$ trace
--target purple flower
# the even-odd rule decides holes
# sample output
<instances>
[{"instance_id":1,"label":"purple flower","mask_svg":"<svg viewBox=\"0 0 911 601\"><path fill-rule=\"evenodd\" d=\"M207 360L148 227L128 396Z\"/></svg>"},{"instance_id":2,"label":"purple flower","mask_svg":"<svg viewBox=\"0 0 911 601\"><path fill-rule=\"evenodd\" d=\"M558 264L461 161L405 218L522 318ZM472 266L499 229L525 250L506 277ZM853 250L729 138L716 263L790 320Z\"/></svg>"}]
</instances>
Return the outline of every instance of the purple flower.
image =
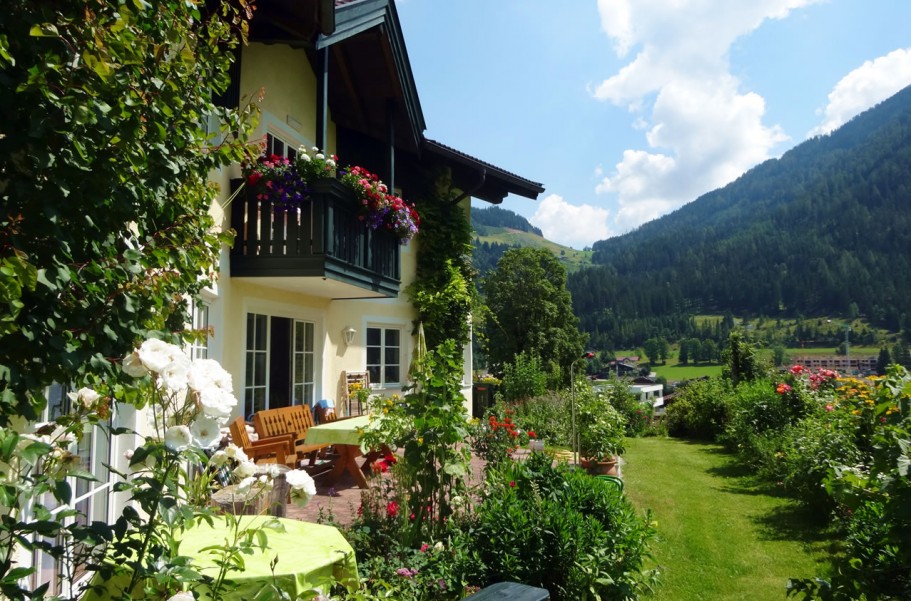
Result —
<instances>
[{"instance_id":1,"label":"purple flower","mask_svg":"<svg viewBox=\"0 0 911 601\"><path fill-rule=\"evenodd\" d=\"M405 578L410 579L417 573L416 569L413 574L410 568L403 567L396 570L396 573Z\"/></svg>"}]
</instances>

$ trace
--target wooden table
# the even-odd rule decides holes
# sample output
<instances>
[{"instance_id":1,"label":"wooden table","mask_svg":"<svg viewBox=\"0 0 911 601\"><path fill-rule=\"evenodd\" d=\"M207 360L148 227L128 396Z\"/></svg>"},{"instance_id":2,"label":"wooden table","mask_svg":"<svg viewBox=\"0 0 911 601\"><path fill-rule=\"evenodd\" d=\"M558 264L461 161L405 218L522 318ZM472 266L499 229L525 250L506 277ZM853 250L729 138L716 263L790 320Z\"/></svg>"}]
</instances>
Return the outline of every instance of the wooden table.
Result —
<instances>
[{"instance_id":1,"label":"wooden table","mask_svg":"<svg viewBox=\"0 0 911 601\"><path fill-rule=\"evenodd\" d=\"M370 423L370 415L364 415L351 418L341 419L311 427L307 430L306 439L306 444L332 444L340 455L328 477L329 482L333 482L346 471L352 476L360 488L367 488L367 480L361 468L356 462L356 458L362 456L362 451L360 447L360 439L361 433ZM370 452L365 460L364 467L369 467L369 463L380 454Z\"/></svg>"}]
</instances>

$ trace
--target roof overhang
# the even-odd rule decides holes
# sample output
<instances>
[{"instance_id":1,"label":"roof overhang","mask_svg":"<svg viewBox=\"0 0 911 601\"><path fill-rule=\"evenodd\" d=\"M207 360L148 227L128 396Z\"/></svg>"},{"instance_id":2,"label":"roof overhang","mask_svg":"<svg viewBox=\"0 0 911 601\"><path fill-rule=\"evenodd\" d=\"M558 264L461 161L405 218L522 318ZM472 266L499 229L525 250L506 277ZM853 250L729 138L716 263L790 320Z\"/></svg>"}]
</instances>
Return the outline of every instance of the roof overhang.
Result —
<instances>
[{"instance_id":1,"label":"roof overhang","mask_svg":"<svg viewBox=\"0 0 911 601\"><path fill-rule=\"evenodd\" d=\"M507 195L514 194L534 200L544 189L541 183L534 182L433 140L424 138L423 147L425 160L441 162L452 171L454 180L466 195L495 204L501 203Z\"/></svg>"},{"instance_id":2,"label":"roof overhang","mask_svg":"<svg viewBox=\"0 0 911 601\"><path fill-rule=\"evenodd\" d=\"M544 190L542 185L424 137L426 126L397 13L393 0L271 0L258 5L250 30L250 40L266 43L277 43L305 49L314 72L320 72L319 55L322 50L328 51L328 102L332 120L338 126L386 144L391 140L395 148L412 154L422 163L450 168L454 183L469 196L499 205L509 193L533 199Z\"/></svg>"}]
</instances>

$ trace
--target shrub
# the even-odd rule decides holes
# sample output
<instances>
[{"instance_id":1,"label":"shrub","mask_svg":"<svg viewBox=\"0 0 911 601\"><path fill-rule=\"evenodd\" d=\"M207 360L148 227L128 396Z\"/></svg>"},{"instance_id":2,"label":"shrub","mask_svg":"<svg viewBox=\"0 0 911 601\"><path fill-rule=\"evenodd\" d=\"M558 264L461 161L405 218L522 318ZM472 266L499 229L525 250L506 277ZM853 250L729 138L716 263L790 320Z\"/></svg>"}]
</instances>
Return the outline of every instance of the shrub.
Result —
<instances>
[{"instance_id":1,"label":"shrub","mask_svg":"<svg viewBox=\"0 0 911 601\"><path fill-rule=\"evenodd\" d=\"M514 420L521 430L535 432L536 438L545 440L548 444L562 446L570 446L571 432L571 412L569 395L567 391L550 392L533 397L521 403L514 405Z\"/></svg>"},{"instance_id":2,"label":"shrub","mask_svg":"<svg viewBox=\"0 0 911 601\"><path fill-rule=\"evenodd\" d=\"M614 378L606 385L611 405L625 418L625 430L627 436L641 436L645 434L649 427L653 417L653 408L651 404L642 402L630 389L626 381Z\"/></svg>"},{"instance_id":3,"label":"shrub","mask_svg":"<svg viewBox=\"0 0 911 601\"><path fill-rule=\"evenodd\" d=\"M703 380L695 380L678 389L676 400L668 406L666 413L668 432L674 436L685 436L709 440L714 440L722 432L727 421L727 406L725 400L730 391L724 381L716 377Z\"/></svg>"},{"instance_id":4,"label":"shrub","mask_svg":"<svg viewBox=\"0 0 911 601\"><path fill-rule=\"evenodd\" d=\"M555 467L545 454L534 454L525 463L506 463L487 477L482 501L475 509L470 529L463 529L461 533L470 537L480 561L475 567L484 569L476 578L486 583L511 580L546 588L554 601L594 598L615 599L635 599L642 579L642 563L647 551L647 544L654 534L647 517L640 517L621 493L605 482L562 464Z\"/></svg>"},{"instance_id":5,"label":"shrub","mask_svg":"<svg viewBox=\"0 0 911 601\"><path fill-rule=\"evenodd\" d=\"M548 377L542 366L539 358L534 354L522 352L515 356L514 361L505 365L501 388L503 399L508 402L518 401L541 395L546 392Z\"/></svg>"}]
</instances>

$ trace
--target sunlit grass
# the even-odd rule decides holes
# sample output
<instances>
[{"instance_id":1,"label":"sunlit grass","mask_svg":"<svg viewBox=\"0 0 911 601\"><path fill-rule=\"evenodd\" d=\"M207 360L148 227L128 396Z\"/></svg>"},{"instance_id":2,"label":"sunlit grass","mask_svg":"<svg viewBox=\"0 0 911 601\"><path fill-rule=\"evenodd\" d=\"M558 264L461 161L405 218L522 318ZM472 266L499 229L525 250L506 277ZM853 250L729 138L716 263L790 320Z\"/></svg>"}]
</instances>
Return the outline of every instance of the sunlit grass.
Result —
<instances>
[{"instance_id":1,"label":"sunlit grass","mask_svg":"<svg viewBox=\"0 0 911 601\"><path fill-rule=\"evenodd\" d=\"M759 483L718 446L671 439L640 438L629 439L623 469L626 494L639 509L652 509L660 538L653 546L654 561L661 573L659 584L646 599L674 601L685 600L784 600L788 577L814 577L824 568L832 541L826 531L792 502Z\"/></svg>"}]
</instances>

